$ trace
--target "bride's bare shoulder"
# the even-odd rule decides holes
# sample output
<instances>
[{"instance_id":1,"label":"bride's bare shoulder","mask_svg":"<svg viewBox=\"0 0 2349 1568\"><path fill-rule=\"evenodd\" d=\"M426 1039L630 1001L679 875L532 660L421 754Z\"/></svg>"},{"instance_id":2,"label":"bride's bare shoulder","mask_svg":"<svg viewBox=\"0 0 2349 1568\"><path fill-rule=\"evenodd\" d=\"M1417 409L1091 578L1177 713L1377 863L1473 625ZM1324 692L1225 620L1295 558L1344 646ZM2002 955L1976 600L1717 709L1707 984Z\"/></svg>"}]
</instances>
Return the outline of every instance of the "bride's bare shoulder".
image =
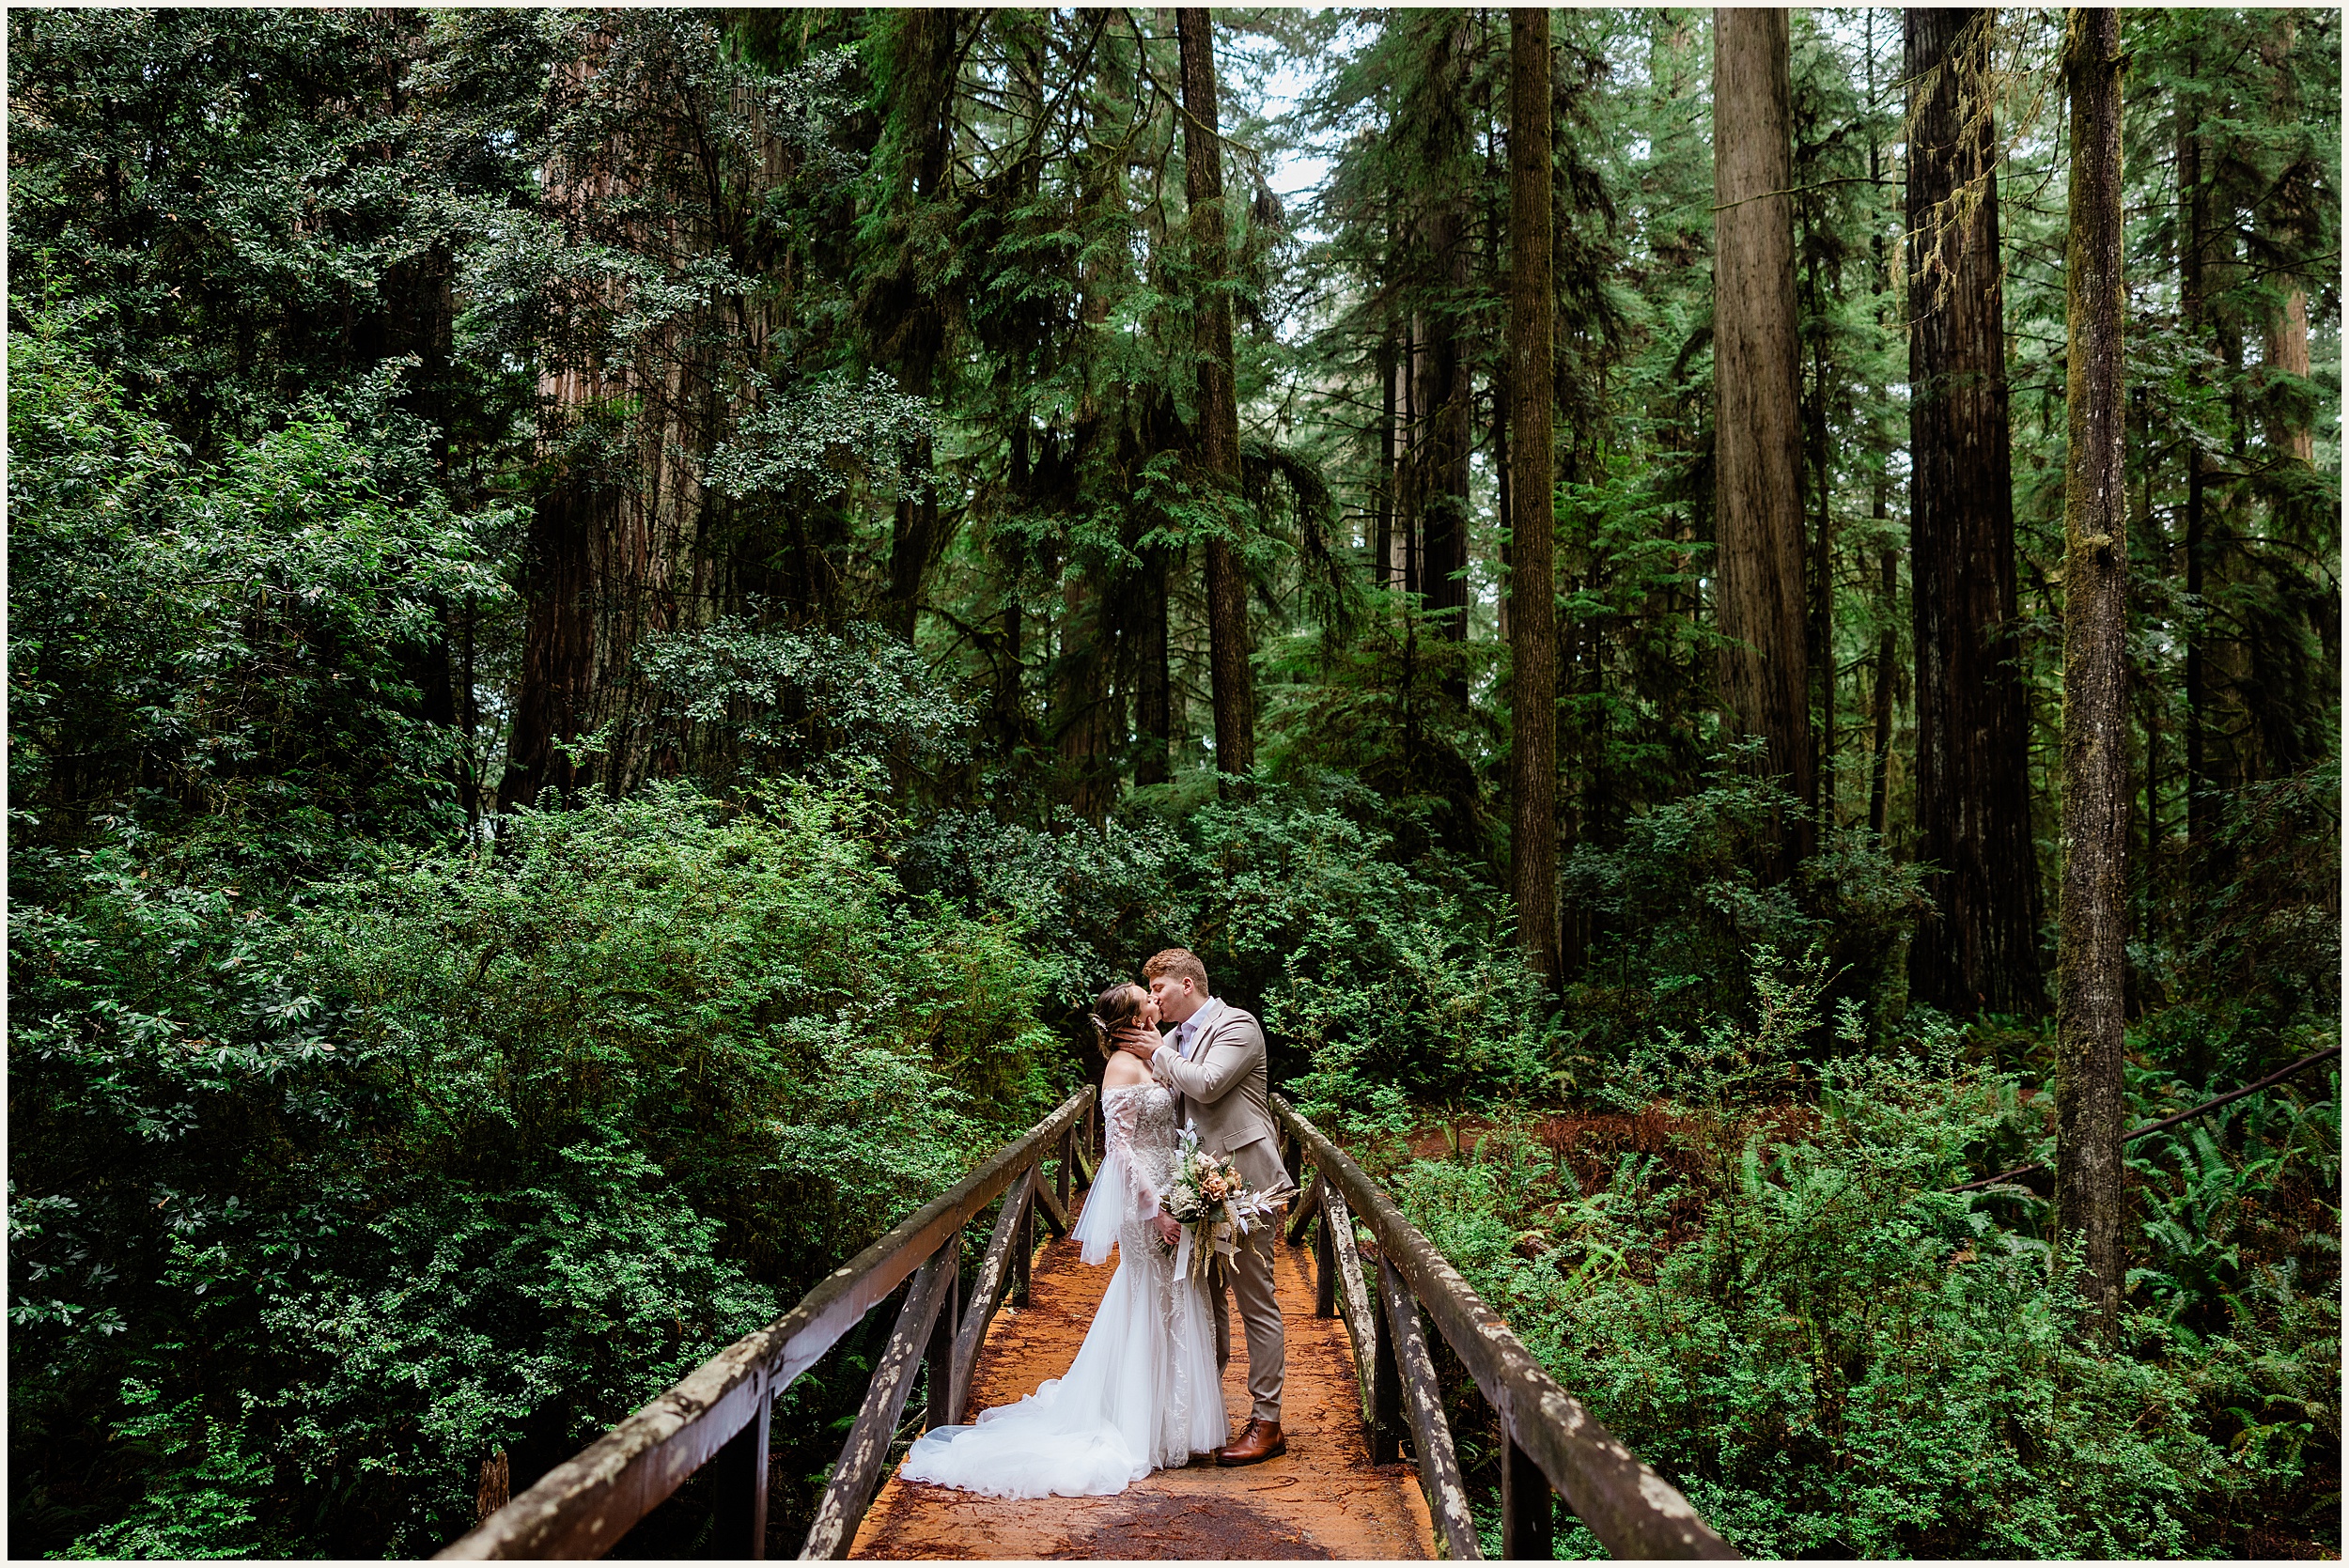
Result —
<instances>
[{"instance_id":1,"label":"bride's bare shoulder","mask_svg":"<svg viewBox=\"0 0 2349 1568\"><path fill-rule=\"evenodd\" d=\"M1102 1086L1104 1094L1117 1089L1135 1086L1153 1081L1151 1070L1137 1058L1121 1050L1106 1063Z\"/></svg>"}]
</instances>

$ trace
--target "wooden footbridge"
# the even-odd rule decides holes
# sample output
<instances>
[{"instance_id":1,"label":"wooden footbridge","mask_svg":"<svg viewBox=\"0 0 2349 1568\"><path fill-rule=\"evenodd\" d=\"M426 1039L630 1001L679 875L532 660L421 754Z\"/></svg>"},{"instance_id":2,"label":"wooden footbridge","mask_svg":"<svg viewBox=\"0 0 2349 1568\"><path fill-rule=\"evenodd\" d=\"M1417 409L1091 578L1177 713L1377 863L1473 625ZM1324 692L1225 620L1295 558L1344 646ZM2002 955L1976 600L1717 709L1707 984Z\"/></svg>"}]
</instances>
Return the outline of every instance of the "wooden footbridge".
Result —
<instances>
[{"instance_id":1,"label":"wooden footbridge","mask_svg":"<svg viewBox=\"0 0 2349 1568\"><path fill-rule=\"evenodd\" d=\"M1159 1471L1117 1497L998 1501L893 1478L916 1383L926 1396L917 1425L941 1425L1022 1395L1072 1361L1111 1271L1084 1267L1065 1239L1098 1142L1094 1092L1087 1088L832 1274L779 1321L740 1340L492 1514L440 1558L598 1558L705 1464L715 1468L714 1555L766 1556L769 1425L773 1399L875 1307L904 1289L894 1327L800 1553L801 1558L1478 1558L1482 1553L1429 1351L1431 1327L1475 1382L1505 1441L1501 1504L1503 1557L1549 1558L1557 1496L1619 1557L1725 1558L1736 1556L1672 1486L1615 1440L1543 1369L1361 1168L1277 1095L1272 1103L1291 1171L1314 1175L1290 1218L1275 1277L1287 1329L1286 1456L1247 1468ZM993 1207L993 1226L973 1268L965 1266L963 1233ZM1227 1372L1226 1406L1245 1411L1244 1352ZM1056 1238L1037 1251L1038 1221Z\"/></svg>"}]
</instances>

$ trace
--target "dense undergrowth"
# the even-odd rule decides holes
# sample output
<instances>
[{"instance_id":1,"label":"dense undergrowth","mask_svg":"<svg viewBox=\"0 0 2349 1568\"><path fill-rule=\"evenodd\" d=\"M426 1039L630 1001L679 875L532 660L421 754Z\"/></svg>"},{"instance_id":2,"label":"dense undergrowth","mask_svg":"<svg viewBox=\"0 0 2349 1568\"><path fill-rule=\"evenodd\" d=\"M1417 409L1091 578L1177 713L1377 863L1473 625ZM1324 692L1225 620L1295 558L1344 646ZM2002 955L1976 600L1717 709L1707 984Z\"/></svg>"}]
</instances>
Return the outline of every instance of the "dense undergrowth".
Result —
<instances>
[{"instance_id":1,"label":"dense undergrowth","mask_svg":"<svg viewBox=\"0 0 2349 1568\"><path fill-rule=\"evenodd\" d=\"M1081 1080L1076 1014L1101 981L1180 942L1270 1028L1276 1083L1351 1140L1548 1364L1749 1554L2173 1555L2339 1549L2339 1078L2313 1077L2135 1146L2131 1311L2114 1353L2085 1349L2042 1189L1940 1190L2047 1154L2048 1035L2030 1019L1955 1025L1906 1004L1899 974L1921 908L1913 869L1850 831L1776 881L1755 846L1782 796L1732 768L1571 862L1572 912L1595 936L1561 1007L1518 965L1496 890L1498 868L1345 772L1268 774L1251 800L1139 795L1097 830L981 771L941 784L903 741L938 730L939 691L874 701L804 773L582 795L473 825L458 803L456 731L422 718L411 643L450 596L501 591L432 500L419 446L377 386L198 463L75 346L70 316L39 315L10 362L9 1404L11 1555L278 1556L427 1554L469 1527L479 1465L503 1447L523 1484L798 1293ZM2338 768L2326 765L2228 801L2186 944L2133 952L2135 1110L2166 1114L2339 1038ZM856 1338L790 1393L778 1423L776 1530L786 1536L838 1445L871 1347ZM868 638L767 669L781 713ZM1412 1158L1411 1132L1437 1114L1488 1129L1437 1158ZM644 1549L693 1547L692 1520Z\"/></svg>"},{"instance_id":2,"label":"dense undergrowth","mask_svg":"<svg viewBox=\"0 0 2349 1568\"><path fill-rule=\"evenodd\" d=\"M1486 1117L1414 1159L1396 1149L1382 1164L1408 1210L1557 1377L1749 1556L2120 1557L2330 1555L2340 1543L2339 1073L2329 1070L2293 1091L2258 1095L2130 1147L2136 1219L2128 1312L2112 1352L2083 1343L2072 1257L2050 1249L2047 1199L2021 1185L1961 1194L1946 1190L2045 1144L2046 1109L2014 1073L1968 1063L1947 1029L1876 1047L1850 1037L1818 1064L1786 1072L1818 980L1763 964L1764 1024L1719 1029L1662 1085L1628 1073L1615 1112ZM2151 1071L2133 1074L2132 1119L2155 1120L2199 1099L2200 1090ZM1561 1531L1560 1556L1604 1555L1577 1524ZM1790 1077L1813 1093L1787 1098Z\"/></svg>"}]
</instances>

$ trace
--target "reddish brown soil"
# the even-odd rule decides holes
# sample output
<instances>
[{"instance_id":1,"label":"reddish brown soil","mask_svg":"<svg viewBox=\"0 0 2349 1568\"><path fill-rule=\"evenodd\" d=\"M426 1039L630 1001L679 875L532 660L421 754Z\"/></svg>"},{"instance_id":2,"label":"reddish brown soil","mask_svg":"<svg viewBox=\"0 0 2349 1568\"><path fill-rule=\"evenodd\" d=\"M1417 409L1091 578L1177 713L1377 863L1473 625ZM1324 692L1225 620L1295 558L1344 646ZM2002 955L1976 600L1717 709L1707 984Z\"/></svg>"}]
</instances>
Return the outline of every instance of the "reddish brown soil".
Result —
<instances>
[{"instance_id":1,"label":"reddish brown soil","mask_svg":"<svg viewBox=\"0 0 2349 1568\"><path fill-rule=\"evenodd\" d=\"M982 1559L1423 1560L1434 1557L1431 1522L1411 1465L1372 1466L1361 1422L1351 1349L1340 1320L1315 1318L1310 1250L1282 1247L1275 1271L1288 1346L1283 1420L1288 1453L1252 1467L1224 1469L1206 1465L1156 1473L1116 1497L1003 1501L890 1478L868 1512L850 1554L856 1559ZM973 1377L972 1409L1010 1402L1065 1371L1080 1345L1112 1269L1087 1267L1065 1240L1045 1248L1034 1267L1030 1306L1003 1311L992 1326ZM1236 1433L1248 1409L1244 1351L1237 1351L1225 1377L1225 1398Z\"/></svg>"}]
</instances>

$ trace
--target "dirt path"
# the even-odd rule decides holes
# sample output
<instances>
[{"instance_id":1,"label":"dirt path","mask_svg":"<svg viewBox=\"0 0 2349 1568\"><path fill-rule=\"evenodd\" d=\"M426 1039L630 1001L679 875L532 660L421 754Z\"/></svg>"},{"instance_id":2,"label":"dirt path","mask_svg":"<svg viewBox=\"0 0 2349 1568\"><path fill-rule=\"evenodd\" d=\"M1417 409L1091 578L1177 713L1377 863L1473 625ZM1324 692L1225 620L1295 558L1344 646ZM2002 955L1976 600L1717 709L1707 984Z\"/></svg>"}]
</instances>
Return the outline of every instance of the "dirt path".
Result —
<instances>
[{"instance_id":1,"label":"dirt path","mask_svg":"<svg viewBox=\"0 0 2349 1568\"><path fill-rule=\"evenodd\" d=\"M1351 1348L1340 1320L1314 1317L1310 1250L1282 1247L1275 1271L1288 1344L1283 1419L1288 1453L1257 1466L1224 1469L1206 1465L1156 1473L1114 1497L1003 1501L892 1478L883 1485L858 1533L850 1555L857 1559L1432 1559L1431 1522L1409 1463L1373 1467L1357 1411ZM1010 1402L1067 1369L1113 1270L1084 1266L1072 1244L1061 1240L1038 1256L1028 1308L1003 1310L992 1326L973 1377L972 1410ZM1244 1352L1237 1345L1224 1383L1235 1433L1248 1409Z\"/></svg>"}]
</instances>

